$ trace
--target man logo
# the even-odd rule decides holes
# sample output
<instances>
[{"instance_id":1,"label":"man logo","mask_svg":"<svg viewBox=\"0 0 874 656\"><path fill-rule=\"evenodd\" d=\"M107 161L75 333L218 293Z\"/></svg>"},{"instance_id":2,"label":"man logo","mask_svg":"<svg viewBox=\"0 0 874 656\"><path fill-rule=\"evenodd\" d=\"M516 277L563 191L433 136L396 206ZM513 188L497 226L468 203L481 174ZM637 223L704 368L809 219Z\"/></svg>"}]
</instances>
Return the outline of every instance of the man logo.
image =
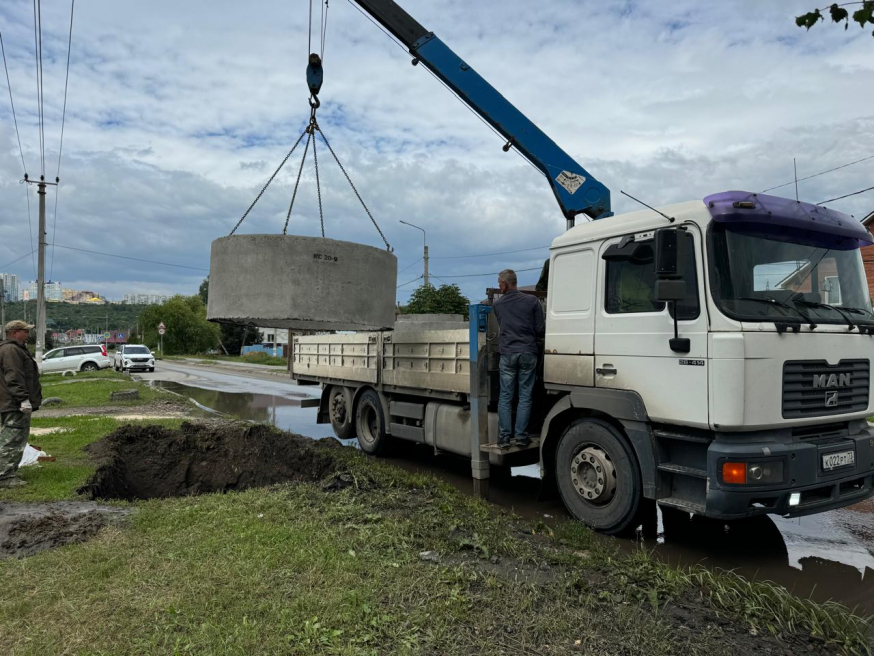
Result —
<instances>
[{"instance_id":1,"label":"man logo","mask_svg":"<svg viewBox=\"0 0 874 656\"><path fill-rule=\"evenodd\" d=\"M841 373L839 374L831 374L813 375L813 388L851 387L851 373Z\"/></svg>"},{"instance_id":2,"label":"man logo","mask_svg":"<svg viewBox=\"0 0 874 656\"><path fill-rule=\"evenodd\" d=\"M826 392L825 397L825 407L829 408L838 406L838 402L839 396L837 390L832 392Z\"/></svg>"}]
</instances>

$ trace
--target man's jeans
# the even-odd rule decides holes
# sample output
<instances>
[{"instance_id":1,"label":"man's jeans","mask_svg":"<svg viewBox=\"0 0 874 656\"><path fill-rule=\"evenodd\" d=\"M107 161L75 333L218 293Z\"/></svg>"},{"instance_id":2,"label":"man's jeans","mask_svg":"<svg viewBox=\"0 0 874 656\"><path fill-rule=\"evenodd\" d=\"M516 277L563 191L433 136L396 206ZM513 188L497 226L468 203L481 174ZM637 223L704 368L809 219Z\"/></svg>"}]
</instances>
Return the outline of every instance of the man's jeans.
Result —
<instances>
[{"instance_id":1,"label":"man's jeans","mask_svg":"<svg viewBox=\"0 0 874 656\"><path fill-rule=\"evenodd\" d=\"M517 442L524 443L530 440L527 431L532 405L532 397L536 374L537 360L537 355L533 353L521 353L517 354L502 354L500 360L500 394L498 407L499 423L499 444L509 443L513 433L513 399L518 380L518 387L519 397L516 411L515 436Z\"/></svg>"}]
</instances>

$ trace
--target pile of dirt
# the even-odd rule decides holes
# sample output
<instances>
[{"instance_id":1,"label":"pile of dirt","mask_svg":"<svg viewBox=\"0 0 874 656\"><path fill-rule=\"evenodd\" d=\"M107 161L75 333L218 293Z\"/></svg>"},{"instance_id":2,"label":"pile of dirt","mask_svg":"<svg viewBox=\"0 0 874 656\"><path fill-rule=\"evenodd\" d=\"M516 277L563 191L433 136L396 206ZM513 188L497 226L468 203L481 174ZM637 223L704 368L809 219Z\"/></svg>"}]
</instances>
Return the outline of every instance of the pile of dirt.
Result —
<instances>
[{"instance_id":1,"label":"pile of dirt","mask_svg":"<svg viewBox=\"0 0 874 656\"><path fill-rule=\"evenodd\" d=\"M54 503L0 503L0 558L21 558L33 555L43 550L86 541L92 537L105 525L128 514L129 510L102 506L89 502L58 502Z\"/></svg>"},{"instance_id":2,"label":"pile of dirt","mask_svg":"<svg viewBox=\"0 0 874 656\"><path fill-rule=\"evenodd\" d=\"M141 499L164 498L243 489L292 481L317 482L335 469L336 457L334 450L305 437L280 432L266 425L251 425L237 422L218 421L201 423L183 423L178 430L153 425L141 426L124 426L85 449L97 462L97 470L79 492L91 498Z\"/></svg>"}]
</instances>

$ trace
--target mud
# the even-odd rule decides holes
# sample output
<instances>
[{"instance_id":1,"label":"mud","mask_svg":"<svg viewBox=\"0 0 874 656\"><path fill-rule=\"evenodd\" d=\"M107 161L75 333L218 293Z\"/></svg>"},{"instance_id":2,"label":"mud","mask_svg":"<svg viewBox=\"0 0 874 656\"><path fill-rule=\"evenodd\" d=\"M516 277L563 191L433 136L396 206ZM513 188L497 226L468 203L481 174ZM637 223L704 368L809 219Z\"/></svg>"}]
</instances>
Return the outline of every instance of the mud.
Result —
<instances>
[{"instance_id":1,"label":"mud","mask_svg":"<svg viewBox=\"0 0 874 656\"><path fill-rule=\"evenodd\" d=\"M91 502L23 503L0 502L0 558L21 558L33 555L47 549L83 542L93 537L102 528L111 522L119 521L131 511L126 509L101 506Z\"/></svg>"},{"instance_id":2,"label":"mud","mask_svg":"<svg viewBox=\"0 0 874 656\"><path fill-rule=\"evenodd\" d=\"M231 491L286 482L317 482L335 470L336 452L325 444L297 435L279 432L268 426L222 421L209 421L195 424L186 422L177 430L156 426L124 426L99 441L88 446L85 450L97 463L96 471L78 492L92 499L152 499Z\"/></svg>"}]
</instances>

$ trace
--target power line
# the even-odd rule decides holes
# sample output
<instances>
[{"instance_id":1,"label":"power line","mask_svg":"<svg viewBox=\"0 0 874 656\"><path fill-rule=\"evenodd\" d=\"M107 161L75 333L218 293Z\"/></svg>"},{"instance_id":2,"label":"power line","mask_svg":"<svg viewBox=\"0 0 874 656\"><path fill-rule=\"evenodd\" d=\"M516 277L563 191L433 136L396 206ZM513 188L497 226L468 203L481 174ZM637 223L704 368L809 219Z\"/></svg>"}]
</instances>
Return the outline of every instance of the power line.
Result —
<instances>
[{"instance_id":1,"label":"power line","mask_svg":"<svg viewBox=\"0 0 874 656\"><path fill-rule=\"evenodd\" d=\"M827 200L817 203L817 205L820 205L842 199L857 195L870 191L874 190L874 186L864 189L848 194Z\"/></svg>"},{"instance_id":2,"label":"power line","mask_svg":"<svg viewBox=\"0 0 874 656\"><path fill-rule=\"evenodd\" d=\"M56 182L59 182L65 123L65 118L69 77L74 10L75 0L71 0L71 8L69 32L68 43L68 50L62 118L56 178ZM59 187L58 185L55 190L54 214L53 221L52 240L56 242L56 230ZM54 255L55 251L53 245L51 256L50 273L49 277L51 280L53 273L53 269Z\"/></svg>"},{"instance_id":3,"label":"power line","mask_svg":"<svg viewBox=\"0 0 874 656\"><path fill-rule=\"evenodd\" d=\"M33 246L33 235L30 200L30 184L24 184L26 195L28 211L29 233L30 244L32 249L31 253L32 257L32 264L34 271L34 278L37 278L37 268L36 257L32 255L37 251Z\"/></svg>"},{"instance_id":4,"label":"power line","mask_svg":"<svg viewBox=\"0 0 874 656\"><path fill-rule=\"evenodd\" d=\"M5 47L2 40L2 33L0 33L0 50L2 50L3 61L7 79L7 83L14 122L19 148L23 169L26 174L27 168L24 159L22 145L21 147L20 135L15 111L11 85L5 53Z\"/></svg>"},{"instance_id":5,"label":"power line","mask_svg":"<svg viewBox=\"0 0 874 656\"><path fill-rule=\"evenodd\" d=\"M500 272L495 272L493 273L470 274L458 275L447 275L441 276L444 278L463 278L474 277L497 276ZM533 267L535 268L517 269L514 271L517 273L521 272L534 271L538 271L543 269L540 267ZM439 279L441 277L431 274Z\"/></svg>"},{"instance_id":6,"label":"power line","mask_svg":"<svg viewBox=\"0 0 874 656\"><path fill-rule=\"evenodd\" d=\"M509 251L489 253L457 256L443 256L431 257L431 259L463 259L494 256L540 250L551 247L549 245L545 245L543 246Z\"/></svg>"},{"instance_id":7,"label":"power line","mask_svg":"<svg viewBox=\"0 0 874 656\"><path fill-rule=\"evenodd\" d=\"M401 289L400 288L417 281L421 279L425 276L421 275L416 278L400 285L398 285L397 289Z\"/></svg>"},{"instance_id":8,"label":"power line","mask_svg":"<svg viewBox=\"0 0 874 656\"><path fill-rule=\"evenodd\" d=\"M45 176L45 152L44 129L44 115L42 71L41 34L41 7L40 0L33 0L34 16L35 67L36 71L37 95L38 122L39 126L40 158L40 169L41 175Z\"/></svg>"},{"instance_id":9,"label":"power line","mask_svg":"<svg viewBox=\"0 0 874 656\"><path fill-rule=\"evenodd\" d=\"M865 157L839 166L808 176L798 179L797 182L808 180L819 176L845 168L868 160L874 159L874 155L870 155ZM796 181L794 180L789 182L766 189L759 193L763 193L791 185L796 183Z\"/></svg>"},{"instance_id":10,"label":"power line","mask_svg":"<svg viewBox=\"0 0 874 656\"><path fill-rule=\"evenodd\" d=\"M430 275L438 280L439 280L445 284L452 284L454 283L449 283L445 280L437 276L432 275L434 274L428 274ZM470 296L461 292L463 296L464 296L469 299L467 300L472 300Z\"/></svg>"},{"instance_id":11,"label":"power line","mask_svg":"<svg viewBox=\"0 0 874 656\"><path fill-rule=\"evenodd\" d=\"M424 258L419 258L418 260L403 269L402 269L397 273L399 274L411 268L420 262L422 262Z\"/></svg>"},{"instance_id":12,"label":"power line","mask_svg":"<svg viewBox=\"0 0 874 656\"><path fill-rule=\"evenodd\" d=\"M87 253L107 256L122 259L135 261L152 264L201 271L209 271L209 269L171 263L155 261L109 253L73 247L65 246L58 244L51 244L54 246L64 249Z\"/></svg>"},{"instance_id":13,"label":"power line","mask_svg":"<svg viewBox=\"0 0 874 656\"><path fill-rule=\"evenodd\" d=\"M34 250L31 251L8 263L3 265L0 269L4 269L33 254Z\"/></svg>"}]
</instances>

